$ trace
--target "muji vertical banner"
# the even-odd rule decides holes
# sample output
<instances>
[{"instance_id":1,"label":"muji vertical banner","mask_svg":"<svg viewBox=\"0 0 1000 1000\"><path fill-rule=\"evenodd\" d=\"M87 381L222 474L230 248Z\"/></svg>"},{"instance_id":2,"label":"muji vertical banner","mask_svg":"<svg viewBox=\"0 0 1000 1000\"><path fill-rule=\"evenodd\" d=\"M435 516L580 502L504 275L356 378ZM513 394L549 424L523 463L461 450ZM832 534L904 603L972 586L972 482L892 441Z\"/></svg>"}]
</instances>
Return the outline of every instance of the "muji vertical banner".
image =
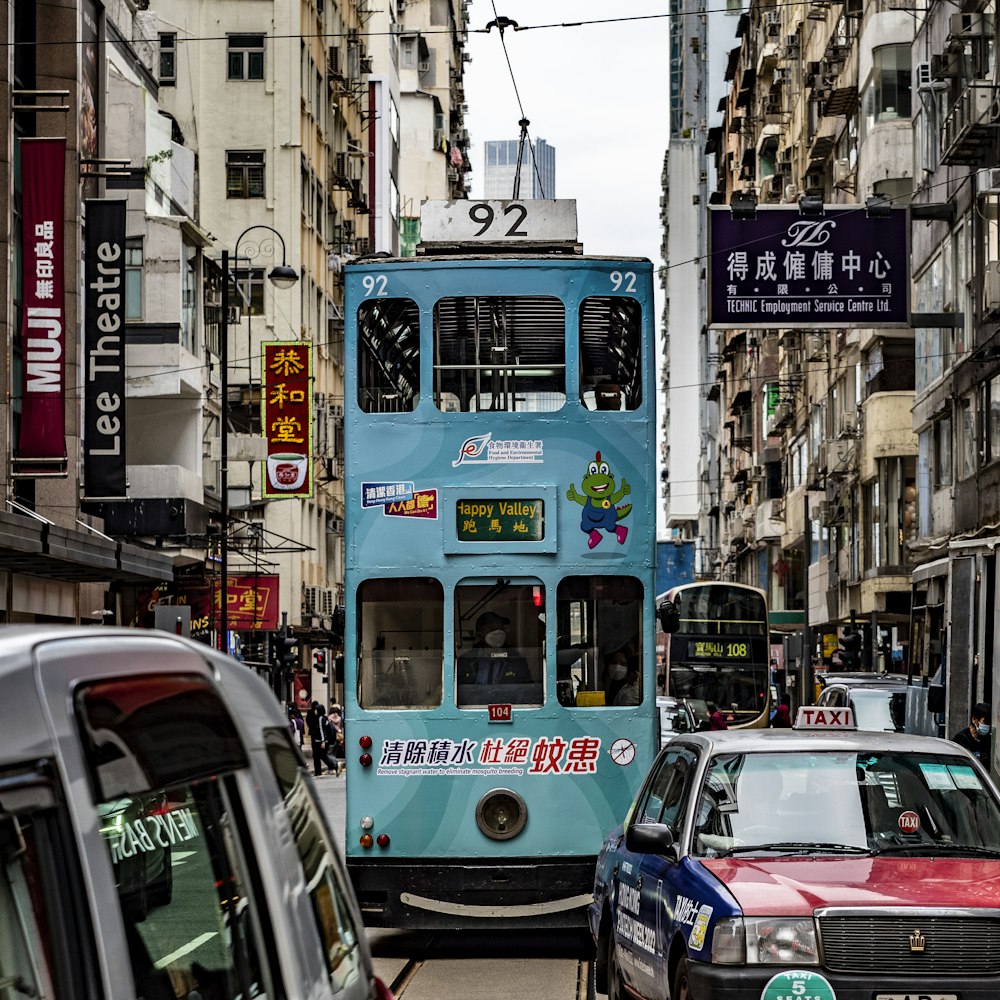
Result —
<instances>
[{"instance_id":1,"label":"muji vertical banner","mask_svg":"<svg viewBox=\"0 0 1000 1000\"><path fill-rule=\"evenodd\" d=\"M84 388L84 476L85 496L92 498L124 497L126 493L125 414L126 377L124 328L126 205L125 200L87 200L86 206L84 362L83 380Z\"/></svg>"},{"instance_id":2,"label":"muji vertical banner","mask_svg":"<svg viewBox=\"0 0 1000 1000\"><path fill-rule=\"evenodd\" d=\"M22 244L23 250L21 335L23 387L21 422L15 462L21 475L58 475L66 473L65 402L64 206L65 138L49 139L25 139L20 141L23 216Z\"/></svg>"}]
</instances>

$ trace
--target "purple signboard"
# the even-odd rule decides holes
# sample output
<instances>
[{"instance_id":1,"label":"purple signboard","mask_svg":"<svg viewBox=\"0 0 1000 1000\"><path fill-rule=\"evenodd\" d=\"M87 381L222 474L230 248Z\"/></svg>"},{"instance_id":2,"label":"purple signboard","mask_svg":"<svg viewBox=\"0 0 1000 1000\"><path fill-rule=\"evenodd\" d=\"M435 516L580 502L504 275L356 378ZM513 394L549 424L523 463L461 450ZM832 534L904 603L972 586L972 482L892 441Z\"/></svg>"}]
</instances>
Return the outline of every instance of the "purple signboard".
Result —
<instances>
[{"instance_id":1,"label":"purple signboard","mask_svg":"<svg viewBox=\"0 0 1000 1000\"><path fill-rule=\"evenodd\" d=\"M869 217L864 207L826 208L822 216L802 216L797 207L758 207L755 219L734 219L729 208L710 209L709 252L709 325L721 328L830 328L848 326L888 327L909 325L909 264L908 219L906 209L893 209L887 217Z\"/></svg>"}]
</instances>

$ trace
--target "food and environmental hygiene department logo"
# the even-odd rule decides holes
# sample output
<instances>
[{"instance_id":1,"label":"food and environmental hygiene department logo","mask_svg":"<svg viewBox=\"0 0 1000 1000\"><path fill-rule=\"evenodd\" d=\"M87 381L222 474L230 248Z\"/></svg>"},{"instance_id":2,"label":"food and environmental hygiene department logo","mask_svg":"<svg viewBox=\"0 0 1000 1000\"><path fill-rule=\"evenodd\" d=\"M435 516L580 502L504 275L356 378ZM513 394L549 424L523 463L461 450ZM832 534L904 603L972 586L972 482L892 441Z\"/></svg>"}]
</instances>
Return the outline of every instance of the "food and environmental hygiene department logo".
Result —
<instances>
[{"instance_id":1,"label":"food and environmental hygiene department logo","mask_svg":"<svg viewBox=\"0 0 1000 1000\"><path fill-rule=\"evenodd\" d=\"M527 464L542 463L544 447L542 440L509 440L493 439L492 432L467 438L460 447L458 458L451 463L454 468L464 464Z\"/></svg>"}]
</instances>

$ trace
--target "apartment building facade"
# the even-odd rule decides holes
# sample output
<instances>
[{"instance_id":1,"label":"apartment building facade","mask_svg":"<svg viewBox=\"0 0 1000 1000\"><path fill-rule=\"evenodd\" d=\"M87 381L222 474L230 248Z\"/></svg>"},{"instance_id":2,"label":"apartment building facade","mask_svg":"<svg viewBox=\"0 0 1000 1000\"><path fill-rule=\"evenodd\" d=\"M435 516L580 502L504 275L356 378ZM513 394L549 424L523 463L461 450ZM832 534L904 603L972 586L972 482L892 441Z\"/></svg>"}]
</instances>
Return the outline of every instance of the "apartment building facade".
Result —
<instances>
[{"instance_id":1,"label":"apartment building facade","mask_svg":"<svg viewBox=\"0 0 1000 1000\"><path fill-rule=\"evenodd\" d=\"M989 277L997 246L992 168L998 161L995 66L996 28L993 4L928 4L923 18L894 2L751 5L738 23L727 65L723 123L705 133L706 149L716 157L712 201L722 211L766 212L781 205L816 215L826 206L851 206L875 220L888 208L908 207L910 327L842 325L720 330L717 374L719 499L717 508L701 503L700 517L714 519L721 557L717 575L765 587L787 637L789 684L811 699L811 670L839 664L838 645L848 627L864 631L863 663L871 669L910 671L912 683L910 715L914 725L935 728L927 710L927 690L943 684L947 691L946 730L962 724L973 701L994 700L995 542L994 435L997 324Z\"/></svg>"}]
</instances>

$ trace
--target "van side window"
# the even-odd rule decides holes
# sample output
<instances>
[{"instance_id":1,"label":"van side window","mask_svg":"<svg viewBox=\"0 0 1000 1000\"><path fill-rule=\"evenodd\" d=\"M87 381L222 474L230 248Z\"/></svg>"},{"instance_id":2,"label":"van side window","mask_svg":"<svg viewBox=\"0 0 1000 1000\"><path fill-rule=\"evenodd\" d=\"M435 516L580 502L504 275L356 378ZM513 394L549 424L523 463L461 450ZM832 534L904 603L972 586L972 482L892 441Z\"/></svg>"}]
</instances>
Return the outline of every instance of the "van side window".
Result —
<instances>
[{"instance_id":1,"label":"van side window","mask_svg":"<svg viewBox=\"0 0 1000 1000\"><path fill-rule=\"evenodd\" d=\"M306 773L284 730L264 733L267 752L283 797L285 808L301 860L304 883L311 898L313 912L334 994L339 995L351 982L364 977L357 928L348 906L349 890L334 847L330 839L318 804L306 780Z\"/></svg>"},{"instance_id":2,"label":"van side window","mask_svg":"<svg viewBox=\"0 0 1000 1000\"><path fill-rule=\"evenodd\" d=\"M253 853L232 770L246 765L246 755L226 707L204 679L190 674L106 680L78 688L75 704L90 767L102 839L107 849L119 900L137 995L150 1000L185 1000L194 992L203 997L275 996L261 957L271 936L251 873Z\"/></svg>"},{"instance_id":3,"label":"van side window","mask_svg":"<svg viewBox=\"0 0 1000 1000\"><path fill-rule=\"evenodd\" d=\"M51 936L42 922L47 910L44 900L46 893L58 891L55 886L43 887L37 828L33 818L0 815L0 927L4 928L0 941L0 995L8 995L4 985L11 989L14 996L55 996L50 963Z\"/></svg>"}]
</instances>

